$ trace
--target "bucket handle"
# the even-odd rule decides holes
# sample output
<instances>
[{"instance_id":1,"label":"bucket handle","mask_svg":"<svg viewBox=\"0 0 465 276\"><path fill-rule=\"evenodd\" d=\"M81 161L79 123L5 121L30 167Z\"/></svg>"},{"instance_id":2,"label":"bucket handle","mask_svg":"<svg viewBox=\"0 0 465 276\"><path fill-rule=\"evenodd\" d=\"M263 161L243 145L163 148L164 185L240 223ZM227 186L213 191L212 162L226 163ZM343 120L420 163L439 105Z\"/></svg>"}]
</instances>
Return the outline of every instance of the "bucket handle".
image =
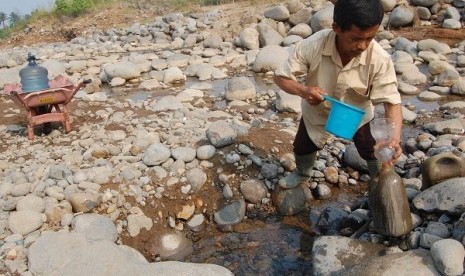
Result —
<instances>
[{"instance_id":1,"label":"bucket handle","mask_svg":"<svg viewBox=\"0 0 465 276\"><path fill-rule=\"evenodd\" d=\"M330 102L334 102L345 106L351 108L349 109L355 110L364 114L365 114L365 111L356 106L351 105L337 100L327 95L322 95L324 99L330 101Z\"/></svg>"},{"instance_id":2,"label":"bucket handle","mask_svg":"<svg viewBox=\"0 0 465 276\"><path fill-rule=\"evenodd\" d=\"M327 95L322 95L324 99L324 100L333 101L331 102L336 101L335 99Z\"/></svg>"}]
</instances>

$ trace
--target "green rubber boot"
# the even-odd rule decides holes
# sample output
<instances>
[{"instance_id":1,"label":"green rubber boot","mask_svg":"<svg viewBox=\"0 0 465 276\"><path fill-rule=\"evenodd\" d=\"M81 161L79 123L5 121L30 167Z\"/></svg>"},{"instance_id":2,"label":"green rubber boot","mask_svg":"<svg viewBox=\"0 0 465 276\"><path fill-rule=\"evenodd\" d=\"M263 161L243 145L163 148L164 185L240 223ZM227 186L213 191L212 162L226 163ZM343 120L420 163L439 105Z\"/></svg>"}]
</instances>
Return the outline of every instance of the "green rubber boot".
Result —
<instances>
[{"instance_id":1,"label":"green rubber boot","mask_svg":"<svg viewBox=\"0 0 465 276\"><path fill-rule=\"evenodd\" d=\"M374 179L378 172L381 170L382 164L379 160L375 159L373 160L367 160L367 165L369 173L371 179Z\"/></svg>"},{"instance_id":2,"label":"green rubber boot","mask_svg":"<svg viewBox=\"0 0 465 276\"><path fill-rule=\"evenodd\" d=\"M311 174L316 158L316 152L306 155L295 155L297 169L286 177L280 179L278 183L282 188L289 189L293 188L297 186L310 178Z\"/></svg>"}]
</instances>

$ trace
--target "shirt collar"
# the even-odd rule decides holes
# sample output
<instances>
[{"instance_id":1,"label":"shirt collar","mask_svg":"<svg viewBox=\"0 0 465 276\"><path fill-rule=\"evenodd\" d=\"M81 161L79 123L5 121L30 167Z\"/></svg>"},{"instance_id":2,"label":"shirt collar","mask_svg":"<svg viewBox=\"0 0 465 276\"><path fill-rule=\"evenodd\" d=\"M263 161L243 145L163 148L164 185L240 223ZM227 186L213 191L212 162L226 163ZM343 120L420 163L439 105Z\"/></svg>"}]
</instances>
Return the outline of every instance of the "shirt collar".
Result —
<instances>
[{"instance_id":1,"label":"shirt collar","mask_svg":"<svg viewBox=\"0 0 465 276\"><path fill-rule=\"evenodd\" d=\"M331 31L325 44L323 50L322 54L328 56L339 56L336 46L336 33L333 31ZM354 58L351 62L353 66L356 66L360 64L362 65L366 65L367 53L372 50L374 42L372 41L371 40L370 44L365 51L362 52L358 57Z\"/></svg>"}]
</instances>

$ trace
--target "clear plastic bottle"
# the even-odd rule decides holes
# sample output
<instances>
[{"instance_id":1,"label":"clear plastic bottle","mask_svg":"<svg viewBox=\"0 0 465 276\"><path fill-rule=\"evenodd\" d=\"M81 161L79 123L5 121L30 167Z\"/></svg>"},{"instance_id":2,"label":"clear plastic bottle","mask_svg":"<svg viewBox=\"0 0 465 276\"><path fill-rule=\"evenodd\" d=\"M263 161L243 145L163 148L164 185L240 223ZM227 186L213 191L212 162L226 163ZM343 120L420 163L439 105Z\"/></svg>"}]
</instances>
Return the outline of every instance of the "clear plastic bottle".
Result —
<instances>
[{"instance_id":1,"label":"clear plastic bottle","mask_svg":"<svg viewBox=\"0 0 465 276\"><path fill-rule=\"evenodd\" d=\"M384 163L390 161L393 157L394 153L394 149L390 147L383 147L376 150L375 150L374 154L377 159L381 162Z\"/></svg>"}]
</instances>

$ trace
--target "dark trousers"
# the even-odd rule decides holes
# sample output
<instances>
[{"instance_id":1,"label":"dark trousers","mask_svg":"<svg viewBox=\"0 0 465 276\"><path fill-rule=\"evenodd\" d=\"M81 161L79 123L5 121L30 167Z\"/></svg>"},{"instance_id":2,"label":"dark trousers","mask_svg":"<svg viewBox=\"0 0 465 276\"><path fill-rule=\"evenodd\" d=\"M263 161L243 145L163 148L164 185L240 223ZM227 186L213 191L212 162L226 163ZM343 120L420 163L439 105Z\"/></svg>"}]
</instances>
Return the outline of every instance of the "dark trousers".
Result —
<instances>
[{"instance_id":1,"label":"dark trousers","mask_svg":"<svg viewBox=\"0 0 465 276\"><path fill-rule=\"evenodd\" d=\"M363 159L368 160L375 160L374 153L373 146L375 145L375 141L370 131L369 122L360 127L354 135L353 140L358 152ZM293 145L294 153L297 155L306 155L314 152L320 150L311 140L308 135L303 119L301 119L299 126Z\"/></svg>"}]
</instances>

